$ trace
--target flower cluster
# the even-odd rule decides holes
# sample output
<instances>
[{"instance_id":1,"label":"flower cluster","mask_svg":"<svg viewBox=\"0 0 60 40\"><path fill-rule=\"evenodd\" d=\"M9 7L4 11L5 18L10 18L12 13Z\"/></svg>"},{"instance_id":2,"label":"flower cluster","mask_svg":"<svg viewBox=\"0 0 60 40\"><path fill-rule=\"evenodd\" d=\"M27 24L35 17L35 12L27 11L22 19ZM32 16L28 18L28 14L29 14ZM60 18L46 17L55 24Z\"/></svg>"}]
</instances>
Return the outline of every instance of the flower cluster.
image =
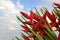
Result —
<instances>
[{"instance_id":1,"label":"flower cluster","mask_svg":"<svg viewBox=\"0 0 60 40\"><path fill-rule=\"evenodd\" d=\"M35 7L36 13L31 10L30 13L30 15L29 15L24 12L19 12L24 16L22 17L25 21L26 22L22 21L17 15L18 20L24 24L20 26L25 30L22 31L28 34L28 36L23 35L25 36L23 36L24 40L29 40L33 38L33 40L60 40L60 26L59 28L60 22L60 11L59 13L60 10L57 9L60 9L60 4L54 3L54 5L55 5L53 10L51 14L46 8L45 12L43 11L45 13L41 13L43 14L43 16L39 15L37 9ZM54 31L58 31L59 32L58 37L56 35ZM47 16L51 22L49 23L47 19ZM54 27L57 29L55 30L51 29ZM27 19L29 20L26 20Z\"/></svg>"}]
</instances>

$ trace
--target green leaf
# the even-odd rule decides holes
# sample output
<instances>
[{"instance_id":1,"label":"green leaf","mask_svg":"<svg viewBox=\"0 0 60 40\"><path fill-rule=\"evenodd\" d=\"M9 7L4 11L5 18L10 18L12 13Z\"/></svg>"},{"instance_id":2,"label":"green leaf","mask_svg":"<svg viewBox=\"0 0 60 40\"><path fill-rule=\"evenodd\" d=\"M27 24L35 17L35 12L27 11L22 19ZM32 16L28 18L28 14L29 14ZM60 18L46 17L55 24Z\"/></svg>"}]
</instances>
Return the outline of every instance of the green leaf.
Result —
<instances>
[{"instance_id":1,"label":"green leaf","mask_svg":"<svg viewBox=\"0 0 60 40\"><path fill-rule=\"evenodd\" d=\"M34 40L38 40L35 36Z\"/></svg>"},{"instance_id":2,"label":"green leaf","mask_svg":"<svg viewBox=\"0 0 60 40\"><path fill-rule=\"evenodd\" d=\"M19 21L23 23L23 21L17 16L16 16Z\"/></svg>"},{"instance_id":3,"label":"green leaf","mask_svg":"<svg viewBox=\"0 0 60 40\"><path fill-rule=\"evenodd\" d=\"M35 6L34 9L35 9L37 14L40 16L41 16Z\"/></svg>"},{"instance_id":4,"label":"green leaf","mask_svg":"<svg viewBox=\"0 0 60 40\"><path fill-rule=\"evenodd\" d=\"M44 31L48 36L48 38L49 36L51 40L54 40L50 34L49 35L48 31L44 30Z\"/></svg>"},{"instance_id":5,"label":"green leaf","mask_svg":"<svg viewBox=\"0 0 60 40\"><path fill-rule=\"evenodd\" d=\"M15 38L18 40L21 40L16 36Z\"/></svg>"},{"instance_id":6,"label":"green leaf","mask_svg":"<svg viewBox=\"0 0 60 40\"><path fill-rule=\"evenodd\" d=\"M53 10L55 14L55 15L59 20L60 18L58 15L59 12L57 8L53 6L54 10Z\"/></svg>"},{"instance_id":7,"label":"green leaf","mask_svg":"<svg viewBox=\"0 0 60 40\"><path fill-rule=\"evenodd\" d=\"M57 37L53 30L52 30L52 28L50 28L48 25L45 26L47 27L47 32L51 35L51 37L53 37L54 39L57 39ZM51 30L50 30L51 29ZM52 30L52 31L51 30Z\"/></svg>"},{"instance_id":8,"label":"green leaf","mask_svg":"<svg viewBox=\"0 0 60 40\"><path fill-rule=\"evenodd\" d=\"M12 40L15 40L13 37Z\"/></svg>"},{"instance_id":9,"label":"green leaf","mask_svg":"<svg viewBox=\"0 0 60 40\"><path fill-rule=\"evenodd\" d=\"M52 40L48 37L50 36L45 35L44 39L47 40Z\"/></svg>"}]
</instances>

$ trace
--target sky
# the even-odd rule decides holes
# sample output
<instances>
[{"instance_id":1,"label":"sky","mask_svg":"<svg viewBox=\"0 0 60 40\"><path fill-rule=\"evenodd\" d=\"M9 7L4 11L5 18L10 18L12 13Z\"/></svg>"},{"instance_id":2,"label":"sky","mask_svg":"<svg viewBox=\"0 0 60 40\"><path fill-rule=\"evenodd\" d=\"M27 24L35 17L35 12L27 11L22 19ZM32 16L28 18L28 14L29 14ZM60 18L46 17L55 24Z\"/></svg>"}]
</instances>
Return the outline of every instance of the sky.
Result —
<instances>
[{"instance_id":1,"label":"sky","mask_svg":"<svg viewBox=\"0 0 60 40\"><path fill-rule=\"evenodd\" d=\"M38 9L43 6L46 7L47 7L48 10L51 10L52 8L53 3L55 2L56 3L60 3L60 1L58 0L0 0L0 40L12 40L10 39L16 36L21 37L21 29L20 25L21 23L17 20L16 15L22 16L20 15L20 11L25 11L28 15L29 11L30 10L34 9L35 6L37 9Z\"/></svg>"}]
</instances>

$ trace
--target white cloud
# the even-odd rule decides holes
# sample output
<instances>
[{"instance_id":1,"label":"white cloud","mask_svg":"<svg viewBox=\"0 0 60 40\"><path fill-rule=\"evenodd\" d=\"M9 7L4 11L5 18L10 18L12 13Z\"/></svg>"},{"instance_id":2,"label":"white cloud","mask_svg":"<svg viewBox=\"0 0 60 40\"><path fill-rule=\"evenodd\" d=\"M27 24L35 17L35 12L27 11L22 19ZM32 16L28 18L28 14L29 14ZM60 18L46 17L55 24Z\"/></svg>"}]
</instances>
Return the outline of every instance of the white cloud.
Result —
<instances>
[{"instance_id":1,"label":"white cloud","mask_svg":"<svg viewBox=\"0 0 60 40\"><path fill-rule=\"evenodd\" d=\"M9 40L12 37L12 35L9 34L13 34L13 36L18 34L15 31L17 31L18 32L19 29L18 29L18 23L16 22L17 19L16 19L16 15L19 15L19 11L23 10L24 7L23 7L24 6L19 3L19 1L18 2L16 2L16 4L13 3L12 0L0 0L0 32L1 34L0 35L1 35L0 40ZM15 32L16 34L14 34ZM13 32L12 32L13 31ZM12 32L12 33L11 32ZM7 34L7 35L6 34ZM9 36L8 36L9 35ZM7 38L8 38L8 39Z\"/></svg>"},{"instance_id":2,"label":"white cloud","mask_svg":"<svg viewBox=\"0 0 60 40\"><path fill-rule=\"evenodd\" d=\"M47 0L45 1L50 1L54 3L60 3L60 0Z\"/></svg>"},{"instance_id":3,"label":"white cloud","mask_svg":"<svg viewBox=\"0 0 60 40\"><path fill-rule=\"evenodd\" d=\"M18 30L16 27L8 27L8 28L10 31L14 30L12 31Z\"/></svg>"},{"instance_id":4,"label":"white cloud","mask_svg":"<svg viewBox=\"0 0 60 40\"><path fill-rule=\"evenodd\" d=\"M24 8L23 5L22 5L18 2L16 6L17 6L18 9L23 9Z\"/></svg>"}]
</instances>

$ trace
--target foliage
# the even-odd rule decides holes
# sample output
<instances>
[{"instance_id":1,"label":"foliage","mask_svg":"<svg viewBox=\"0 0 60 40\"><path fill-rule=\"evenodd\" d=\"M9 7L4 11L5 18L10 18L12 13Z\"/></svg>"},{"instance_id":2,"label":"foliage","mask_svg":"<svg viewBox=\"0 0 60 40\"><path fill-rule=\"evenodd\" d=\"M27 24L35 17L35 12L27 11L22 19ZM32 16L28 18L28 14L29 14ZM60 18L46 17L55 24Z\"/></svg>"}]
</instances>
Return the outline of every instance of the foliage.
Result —
<instances>
[{"instance_id":1,"label":"foliage","mask_svg":"<svg viewBox=\"0 0 60 40\"><path fill-rule=\"evenodd\" d=\"M34 12L32 10L30 11L30 15L27 14L25 12L20 12L22 15L23 20L18 15L17 18L23 25L20 26L24 29L22 31L25 32L27 35L24 35L23 33L22 34L23 36L22 36L24 38L24 40L31 40L32 38L33 40L60 40L60 28L59 25L60 25L60 10L59 10L60 9L60 4L54 3L54 6L53 7L54 9L53 9L52 13L49 12L47 9L47 8L43 8L41 9L41 12L43 15L42 17L41 14L38 12L38 10L34 7L35 10L36 10L36 12ZM59 33L58 37L56 36L55 31L58 31ZM56 28L56 30L51 29L54 27ZM18 37L16 37L17 40L19 40L19 38ZM51 22L48 21L50 20ZM49 18L47 19L47 18ZM23 21L23 20L25 20ZM27 35L29 35L27 36ZM48 19L49 19L49 20ZM58 21L57 21L58 20Z\"/></svg>"}]
</instances>

